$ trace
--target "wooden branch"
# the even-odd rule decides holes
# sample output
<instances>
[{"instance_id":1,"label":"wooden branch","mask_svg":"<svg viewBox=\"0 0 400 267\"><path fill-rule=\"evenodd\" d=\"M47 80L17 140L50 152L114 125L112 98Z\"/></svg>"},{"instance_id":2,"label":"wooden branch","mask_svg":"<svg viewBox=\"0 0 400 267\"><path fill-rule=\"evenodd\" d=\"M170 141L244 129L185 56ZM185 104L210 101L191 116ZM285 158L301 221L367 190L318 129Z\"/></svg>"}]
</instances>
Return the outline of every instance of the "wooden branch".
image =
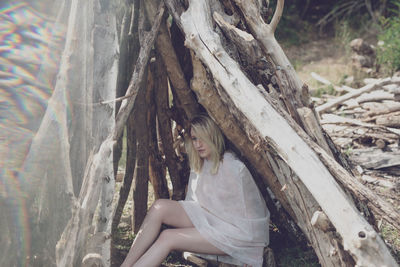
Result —
<instances>
[{"instance_id":1,"label":"wooden branch","mask_svg":"<svg viewBox=\"0 0 400 267\"><path fill-rule=\"evenodd\" d=\"M386 78L384 79L380 79L374 83L368 84L365 86L353 92L346 94L326 103L322 105L317 107L316 110L318 113L322 113L340 104L349 99L357 97L364 93L369 92L378 88L380 88L383 86L395 82L390 78ZM400 78L398 82L400 83Z\"/></svg>"},{"instance_id":2,"label":"wooden branch","mask_svg":"<svg viewBox=\"0 0 400 267\"><path fill-rule=\"evenodd\" d=\"M400 213L393 208L390 204L384 201L372 191L363 185L357 180L353 177L348 174L348 172L335 161L330 158L327 154L323 153L319 154L322 149L313 145L314 150L321 156L321 160L327 165L329 169L341 183L355 195L361 201L365 202L369 209L373 212L376 217L381 217L388 221L392 225L397 229L400 230Z\"/></svg>"},{"instance_id":3,"label":"wooden branch","mask_svg":"<svg viewBox=\"0 0 400 267\"><path fill-rule=\"evenodd\" d=\"M148 197L149 165L149 155L148 132L147 118L148 112L148 103L146 97L147 88L154 86L152 76L145 73L145 76L148 76L147 82L141 82L142 86L137 95L137 101L135 104L136 113L135 120L136 128L135 126L136 138L136 161L134 174L133 195L132 220L132 229L134 233L138 232L147 212Z\"/></svg>"},{"instance_id":4,"label":"wooden branch","mask_svg":"<svg viewBox=\"0 0 400 267\"><path fill-rule=\"evenodd\" d=\"M146 66L150 56L150 51L157 35L165 9L162 1L159 6L157 14L153 25L151 30L144 38L142 47L135 65L134 71L127 90L126 95L132 96L131 98L125 99L122 103L116 119L116 124L112 139L116 140L122 135L123 129L128 117L131 110L132 110L139 87L140 82L143 78L144 73L146 68L144 67Z\"/></svg>"},{"instance_id":5,"label":"wooden branch","mask_svg":"<svg viewBox=\"0 0 400 267\"><path fill-rule=\"evenodd\" d=\"M271 28L271 32L274 33L275 33L276 28L281 18L283 11L284 4L284 0L278 0L276 9L275 10L273 17L271 20L270 24L269 24Z\"/></svg>"},{"instance_id":6,"label":"wooden branch","mask_svg":"<svg viewBox=\"0 0 400 267\"><path fill-rule=\"evenodd\" d=\"M321 128L321 126L315 115L311 109L307 107L303 107L298 109L298 112L303 123L305 130L309 136L311 136L315 141L317 143L329 154L333 157L334 156L330 149L328 144L326 141L325 136L321 133L323 132Z\"/></svg>"},{"instance_id":7,"label":"wooden branch","mask_svg":"<svg viewBox=\"0 0 400 267\"><path fill-rule=\"evenodd\" d=\"M149 90L152 90L154 83L152 74L149 70L149 64L147 64L143 74L144 78L141 82L137 95L137 101L135 101L134 106L137 112L135 118L136 130L136 159L132 190L133 198L131 213L131 218L132 232L137 234L142 224L147 213L148 201L149 169L149 149L148 120L149 102L147 97ZM145 30L149 25L146 19L145 10L143 7L139 11L139 20L138 24L139 42L142 47L146 40ZM160 16L162 21L164 16ZM142 0L141 5L142 6L143 2Z\"/></svg>"},{"instance_id":8,"label":"wooden branch","mask_svg":"<svg viewBox=\"0 0 400 267\"><path fill-rule=\"evenodd\" d=\"M339 132L330 131L329 133L333 138L346 139L350 140L349 144L354 142L352 141L356 138L358 143L364 143L361 141L370 138L369 144L374 144L383 149L386 145L386 143L395 143L398 139L398 135L378 131L376 132L371 132L370 129L362 127L347 127ZM346 149L346 144L345 146L341 146Z\"/></svg>"},{"instance_id":9,"label":"wooden branch","mask_svg":"<svg viewBox=\"0 0 400 267\"><path fill-rule=\"evenodd\" d=\"M389 152L387 151L383 152L380 150L371 151L367 151L363 153L362 154L363 150L354 150L352 153L354 158L356 162L366 168L371 169L378 169L396 166L400 165L400 151L398 150L393 152Z\"/></svg>"},{"instance_id":10,"label":"wooden branch","mask_svg":"<svg viewBox=\"0 0 400 267\"><path fill-rule=\"evenodd\" d=\"M360 121L356 119L346 118L333 114L324 114L323 113L321 122L322 124L329 123L336 123L351 124L361 126L363 127L374 128L380 129L384 131L388 131L400 136L400 129L397 129L383 126L369 123L365 123Z\"/></svg>"},{"instance_id":11,"label":"wooden branch","mask_svg":"<svg viewBox=\"0 0 400 267\"><path fill-rule=\"evenodd\" d=\"M277 80L280 88L283 100L289 113L301 125L301 121L297 113L297 109L304 106L308 106L309 102L308 95L304 97L303 91L307 88L298 76L289 60L279 44L275 39L272 27L264 22L259 13L257 6L253 0L234 0L234 1L241 11L245 20L248 25L250 30L254 37L260 44L265 54L266 55L271 58L272 62L275 64Z\"/></svg>"},{"instance_id":12,"label":"wooden branch","mask_svg":"<svg viewBox=\"0 0 400 267\"><path fill-rule=\"evenodd\" d=\"M311 72L311 77L312 77L319 82L325 85L330 85L338 92L347 91L349 92L355 90L349 87L345 86L340 87L335 85L330 81L318 74L314 72Z\"/></svg>"},{"instance_id":13,"label":"wooden branch","mask_svg":"<svg viewBox=\"0 0 400 267\"><path fill-rule=\"evenodd\" d=\"M119 59L118 66L118 72L116 90L116 98L121 97L119 96L125 95L128 85L126 81L131 74L131 73L127 74L128 70L128 57L124 57ZM120 42L119 46L120 54L124 54L129 53L128 39L127 36L131 19L131 16L133 16L132 8L127 8L124 13L124 16L121 24ZM114 177L117 177L118 171L118 164L122 154L122 138L120 138L117 143L113 151L113 159L114 173ZM120 106L120 102L115 102L115 115L117 114Z\"/></svg>"},{"instance_id":14,"label":"wooden branch","mask_svg":"<svg viewBox=\"0 0 400 267\"><path fill-rule=\"evenodd\" d=\"M180 101L181 105L189 119L199 113L199 107L197 102L193 95L193 93L188 85L182 69L179 62L173 46L167 29L166 24L161 25L160 33L157 39L156 44L158 50L162 58L165 67L171 82Z\"/></svg>"},{"instance_id":15,"label":"wooden branch","mask_svg":"<svg viewBox=\"0 0 400 267\"><path fill-rule=\"evenodd\" d=\"M235 10L232 5L230 1L226 1L212 0L210 3L212 14L217 13L218 13L222 16L224 20L228 22L229 24L236 25L240 22L240 17ZM227 14L226 10L229 10L231 15Z\"/></svg>"},{"instance_id":16,"label":"wooden branch","mask_svg":"<svg viewBox=\"0 0 400 267\"><path fill-rule=\"evenodd\" d=\"M261 91L268 92L263 88L268 88L273 86L271 81L276 70L272 64L268 62L261 48L252 35L230 24L218 13L214 11L213 16L215 21L222 30L224 34L231 44L234 44L238 51L239 52L241 64L249 77L256 84L262 86ZM280 97L279 99L279 94L276 94L276 100L280 102L284 105L284 103ZM274 88L270 88L270 95L272 95Z\"/></svg>"},{"instance_id":17,"label":"wooden branch","mask_svg":"<svg viewBox=\"0 0 400 267\"><path fill-rule=\"evenodd\" d=\"M400 102L394 101L386 101L382 103L370 102L371 103L366 103L360 104L362 108L367 110L369 111L365 113L366 118L361 120L365 122L375 120L376 117L370 117L372 116L381 115L393 112L400 111Z\"/></svg>"},{"instance_id":18,"label":"wooden branch","mask_svg":"<svg viewBox=\"0 0 400 267\"><path fill-rule=\"evenodd\" d=\"M214 12L213 17L224 33L237 47L242 58L248 61L247 64L252 65L261 65L259 71L264 75L269 72L272 73L276 71L271 64L265 64L266 60L257 42L253 37L253 36L227 23L218 13ZM297 108L297 112L304 128L309 135L314 137L317 142L329 153L333 155L330 147L326 140L326 136L319 124L316 114L308 107ZM270 91L269 96L271 96L282 106L286 105L281 101L281 94L274 94L273 88L269 86ZM264 94L266 93L266 89L262 88L259 90ZM267 76L266 79L271 78Z\"/></svg>"},{"instance_id":19,"label":"wooden branch","mask_svg":"<svg viewBox=\"0 0 400 267\"><path fill-rule=\"evenodd\" d=\"M376 124L378 125L382 125L387 127L391 127L400 128L400 114L398 113L396 114L392 114L384 116L378 117L376 119Z\"/></svg>"},{"instance_id":20,"label":"wooden branch","mask_svg":"<svg viewBox=\"0 0 400 267\"><path fill-rule=\"evenodd\" d=\"M361 95L355 99L358 103L370 102L377 101L390 100L394 100L394 94L387 92L383 90L378 90L367 93L365 93Z\"/></svg>"},{"instance_id":21,"label":"wooden branch","mask_svg":"<svg viewBox=\"0 0 400 267\"><path fill-rule=\"evenodd\" d=\"M320 229L324 232L332 231L334 228L331 224L326 214L320 211L316 211L313 215L311 220L311 224L316 227Z\"/></svg>"},{"instance_id":22,"label":"wooden branch","mask_svg":"<svg viewBox=\"0 0 400 267\"><path fill-rule=\"evenodd\" d=\"M166 168L162 154L159 149L158 138L159 129L163 126L158 125L157 114L157 102L160 101L168 105L167 84L167 78L165 71L160 73L159 68L162 68L158 55L157 56L155 62L151 63L150 66L154 79L154 85L151 91L150 102L149 131L149 148L150 152L149 161L149 174L150 180L153 186L156 199L162 198L169 199L169 194L166 176ZM160 97L165 97L165 99L159 100L155 100ZM165 94L159 94L160 91L165 91Z\"/></svg>"},{"instance_id":23,"label":"wooden branch","mask_svg":"<svg viewBox=\"0 0 400 267\"><path fill-rule=\"evenodd\" d=\"M188 252L184 252L183 255L184 259L190 262L195 264L196 266L201 267L207 267L208 265L208 264L207 260L201 258L192 253Z\"/></svg>"},{"instance_id":24,"label":"wooden branch","mask_svg":"<svg viewBox=\"0 0 400 267\"><path fill-rule=\"evenodd\" d=\"M396 190L396 186L395 183L392 182L386 178L383 179L378 177L374 177L367 175L362 175L361 178L362 181L368 183L379 186L382 188L394 190ZM400 163L396 164L399 165L400 165ZM399 155L398 156L399 158Z\"/></svg>"},{"instance_id":25,"label":"wooden branch","mask_svg":"<svg viewBox=\"0 0 400 267\"><path fill-rule=\"evenodd\" d=\"M198 104L186 80L173 46L171 40L167 27L166 22L163 22L160 27L159 33L156 42L156 46L158 51L162 58L165 67L171 82L179 98L181 105L189 119L190 119L195 115L199 113L199 109ZM156 10L155 1L146 1L145 4L148 17L151 23L153 23L154 18Z\"/></svg>"},{"instance_id":26,"label":"wooden branch","mask_svg":"<svg viewBox=\"0 0 400 267\"><path fill-rule=\"evenodd\" d=\"M159 54L157 54L156 66L155 71L155 75L157 78L156 99L155 97L160 137L162 142L163 152L165 156L165 160L173 187L172 199L179 200L184 199L185 189L185 178L181 176L181 172L184 167L183 162L181 162L177 156L173 147L174 140L173 140L171 120L168 114L170 113L168 105L169 101L168 92L168 88L166 71Z\"/></svg>"},{"instance_id":27,"label":"wooden branch","mask_svg":"<svg viewBox=\"0 0 400 267\"><path fill-rule=\"evenodd\" d=\"M182 14L182 24L186 37L186 45L196 51L196 55L208 66L216 81L221 85L232 100L241 110L250 124L254 126L265 139L269 146L274 149L298 176L321 206L343 239L344 248L350 252L360 266L370 266L384 263L390 266L396 266L395 262L384 243L369 224L365 220L347 198L323 163L319 159L318 155L323 152L315 153L308 143L303 139L306 135L298 136L302 131L298 129L294 130L295 125L288 124L289 119L281 116L265 99L258 90L243 74L238 67L237 63L233 61L223 49L218 37L212 30L209 6L208 8L206 1L196 0L190 2L188 10ZM348 227L350 220L353 227ZM335 199L335 203L332 203L331 199Z\"/></svg>"},{"instance_id":28,"label":"wooden branch","mask_svg":"<svg viewBox=\"0 0 400 267\"><path fill-rule=\"evenodd\" d=\"M184 10L184 8L180 2L178 1L180 0L162 0L165 4L168 9L169 12L172 16L180 29L182 29L182 26L180 17Z\"/></svg>"},{"instance_id":29,"label":"wooden branch","mask_svg":"<svg viewBox=\"0 0 400 267\"><path fill-rule=\"evenodd\" d=\"M129 59L132 61L136 61L138 56L140 47L139 42L138 27L140 0L134 0L127 12L131 13L126 20L126 26L124 23L121 32L121 54L127 54L126 58L120 59L119 76L119 81L117 84L117 92L119 90L125 94L129 84L129 78L131 77L134 65L128 63ZM136 135L134 129L134 123L135 111L133 108L127 120L126 125L127 137L126 135L127 144L126 142L127 147L125 169L122 185L119 192L116 206L114 210L112 226L112 237L114 237L124 209L131 188L134 172L134 167L136 163ZM120 155L115 154L122 154L122 138L119 138L118 145L114 147L114 172L117 172ZM118 103L117 107L116 111L118 111L120 106Z\"/></svg>"},{"instance_id":30,"label":"wooden branch","mask_svg":"<svg viewBox=\"0 0 400 267\"><path fill-rule=\"evenodd\" d=\"M134 173L136 162L136 134L134 129L135 123L134 124L136 112L132 112L129 117L126 125L127 129L127 142L126 163L124 176L122 185L119 192L118 196L117 204L114 210L113 220L112 225L112 233L115 234L119 223L127 200L130 192Z\"/></svg>"}]
</instances>

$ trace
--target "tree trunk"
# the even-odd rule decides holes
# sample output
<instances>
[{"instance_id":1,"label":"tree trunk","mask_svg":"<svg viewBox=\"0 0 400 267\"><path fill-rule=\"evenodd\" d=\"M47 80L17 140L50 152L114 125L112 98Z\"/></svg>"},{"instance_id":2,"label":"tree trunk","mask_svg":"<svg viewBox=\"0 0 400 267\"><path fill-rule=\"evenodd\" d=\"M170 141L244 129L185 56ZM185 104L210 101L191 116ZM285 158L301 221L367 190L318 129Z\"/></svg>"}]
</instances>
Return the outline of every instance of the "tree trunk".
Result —
<instances>
[{"instance_id":1,"label":"tree trunk","mask_svg":"<svg viewBox=\"0 0 400 267\"><path fill-rule=\"evenodd\" d=\"M146 92L147 88L152 86L152 82L145 84L144 82L137 96L137 101L135 104L135 109L137 110L134 122L136 126L136 150L137 152L135 169L134 174L132 219L132 229L134 233L138 232L141 225L147 212L148 188L149 173L148 170L149 163L148 130L147 119L148 105L146 99ZM152 80L150 77L148 81Z\"/></svg>"},{"instance_id":2,"label":"tree trunk","mask_svg":"<svg viewBox=\"0 0 400 267\"><path fill-rule=\"evenodd\" d=\"M149 166L150 170L149 172L150 180L153 186L156 199L163 198L169 199L169 194L166 176L166 169L165 162L162 157L159 147L159 133L159 127L163 127L158 125L157 110L157 103L156 99L159 97L163 98L168 95L160 94L156 95L156 90L160 92L167 92L166 84L167 80L166 74L159 71L161 61L156 59L154 63L150 64L151 69L154 79L154 85L152 89L149 101L150 105L149 130L149 145L150 155L149 160L150 165ZM168 98L159 100L160 101L168 105Z\"/></svg>"},{"instance_id":3,"label":"tree trunk","mask_svg":"<svg viewBox=\"0 0 400 267\"><path fill-rule=\"evenodd\" d=\"M126 138L127 142L126 163L124 176L122 185L119 192L117 204L113 218L112 230L114 233L117 231L117 227L119 223L127 200L130 192L133 179L136 162L136 154L137 145L135 128L135 112L132 112L128 119L126 126L127 136Z\"/></svg>"}]
</instances>

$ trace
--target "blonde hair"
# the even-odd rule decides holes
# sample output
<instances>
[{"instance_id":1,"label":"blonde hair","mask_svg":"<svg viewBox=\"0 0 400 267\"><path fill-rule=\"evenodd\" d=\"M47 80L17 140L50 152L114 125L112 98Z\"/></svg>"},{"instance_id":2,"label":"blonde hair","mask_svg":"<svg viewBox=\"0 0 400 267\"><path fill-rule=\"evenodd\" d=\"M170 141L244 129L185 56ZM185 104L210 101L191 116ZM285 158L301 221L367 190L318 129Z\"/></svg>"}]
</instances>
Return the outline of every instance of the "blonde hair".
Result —
<instances>
[{"instance_id":1,"label":"blonde hair","mask_svg":"<svg viewBox=\"0 0 400 267\"><path fill-rule=\"evenodd\" d=\"M199 155L193 145L191 138L191 133L190 131L194 131L198 137L210 147L211 151L210 159L213 164L211 172L212 174L216 174L225 151L225 144L224 137L222 132L216 124L211 118L206 115L201 114L194 117L191 121L189 132L186 136L185 140L185 144L186 150L189 156L190 167L196 172L199 173L203 165L204 161Z\"/></svg>"}]
</instances>

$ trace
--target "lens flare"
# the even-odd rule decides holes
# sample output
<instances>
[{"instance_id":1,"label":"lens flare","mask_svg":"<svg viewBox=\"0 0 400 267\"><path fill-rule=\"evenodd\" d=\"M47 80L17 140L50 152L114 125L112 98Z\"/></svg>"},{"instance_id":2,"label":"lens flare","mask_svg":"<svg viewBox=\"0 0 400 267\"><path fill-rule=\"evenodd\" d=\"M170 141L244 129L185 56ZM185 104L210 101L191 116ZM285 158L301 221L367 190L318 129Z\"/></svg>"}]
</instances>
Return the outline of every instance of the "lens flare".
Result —
<instances>
[{"instance_id":1,"label":"lens flare","mask_svg":"<svg viewBox=\"0 0 400 267\"><path fill-rule=\"evenodd\" d=\"M31 227L29 213L32 203L27 203L28 197L24 187L25 181L20 178L19 173L29 149L33 136L38 128L46 108L53 89L52 83L55 77L64 34L64 29L46 18L51 17L55 20L53 15L43 15L43 11L48 11L53 1L39 0L35 2L36 11L29 2L21 1L1 1L0 6L0 205L12 214L12 223L5 224L15 230L3 237L12 248L17 250L18 258L14 265L21 266L29 266L32 258Z\"/></svg>"}]
</instances>

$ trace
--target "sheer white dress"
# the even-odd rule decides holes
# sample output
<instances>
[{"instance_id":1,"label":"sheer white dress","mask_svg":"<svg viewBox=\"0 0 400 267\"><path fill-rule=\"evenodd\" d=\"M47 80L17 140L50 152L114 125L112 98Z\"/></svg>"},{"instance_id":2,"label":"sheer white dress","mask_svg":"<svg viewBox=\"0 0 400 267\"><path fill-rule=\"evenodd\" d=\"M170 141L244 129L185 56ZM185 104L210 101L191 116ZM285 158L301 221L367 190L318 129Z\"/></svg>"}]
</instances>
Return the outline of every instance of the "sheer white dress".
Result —
<instances>
[{"instance_id":1,"label":"sheer white dress","mask_svg":"<svg viewBox=\"0 0 400 267\"><path fill-rule=\"evenodd\" d=\"M185 200L180 202L196 229L211 243L215 246L240 262L254 266L252 267L262 266L263 248L269 244L269 212L261 195L249 171L246 167L235 155L230 152L226 152L216 174L211 174L212 162L205 160L200 173L191 172L189 181L187 194Z\"/></svg>"}]
</instances>

